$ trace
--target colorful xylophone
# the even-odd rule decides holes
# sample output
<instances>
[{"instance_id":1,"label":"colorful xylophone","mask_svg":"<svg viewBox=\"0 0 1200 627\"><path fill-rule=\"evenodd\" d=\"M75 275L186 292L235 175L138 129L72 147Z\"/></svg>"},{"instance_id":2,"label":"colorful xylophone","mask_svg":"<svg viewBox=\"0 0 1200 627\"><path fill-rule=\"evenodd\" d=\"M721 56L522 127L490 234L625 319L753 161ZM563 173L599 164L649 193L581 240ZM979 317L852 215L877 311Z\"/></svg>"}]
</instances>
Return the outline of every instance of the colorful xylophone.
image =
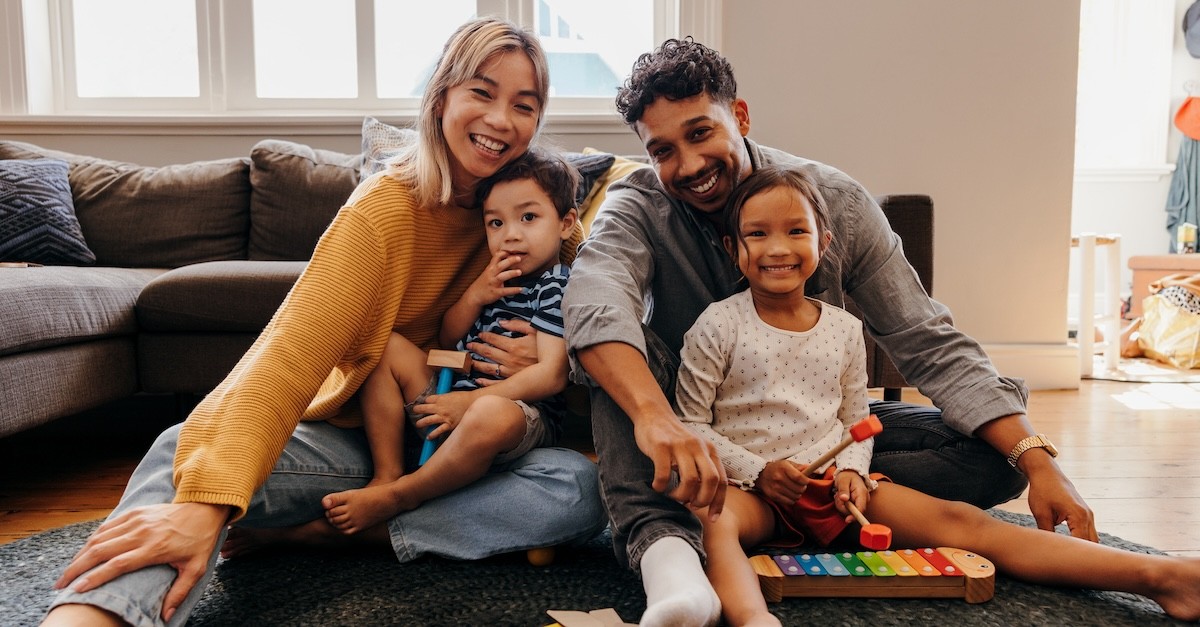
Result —
<instances>
[{"instance_id":1,"label":"colorful xylophone","mask_svg":"<svg viewBox=\"0 0 1200 627\"><path fill-rule=\"evenodd\" d=\"M964 550L944 547L935 549L916 549L787 555L756 555L749 559L758 577L767 602L778 602L784 597L867 597L890 598L962 598L969 603L981 603L993 598L995 568L989 560Z\"/></svg>"}]
</instances>

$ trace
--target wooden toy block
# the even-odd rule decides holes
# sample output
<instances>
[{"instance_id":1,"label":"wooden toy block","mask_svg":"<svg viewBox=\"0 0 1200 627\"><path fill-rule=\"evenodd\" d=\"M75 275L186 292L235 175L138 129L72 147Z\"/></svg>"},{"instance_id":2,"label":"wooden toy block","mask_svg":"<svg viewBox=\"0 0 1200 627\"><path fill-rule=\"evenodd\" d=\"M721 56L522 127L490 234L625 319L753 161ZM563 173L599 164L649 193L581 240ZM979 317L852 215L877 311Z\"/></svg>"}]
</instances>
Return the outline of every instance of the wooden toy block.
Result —
<instances>
[{"instance_id":1,"label":"wooden toy block","mask_svg":"<svg viewBox=\"0 0 1200 627\"><path fill-rule=\"evenodd\" d=\"M943 547L930 549L834 554L825 553L784 556L755 555L749 559L758 578L767 602L777 602L786 597L923 598L961 598L968 603L982 603L994 597L995 568L989 560L961 549ZM842 573L830 573L829 568L813 566L818 563L828 564L831 560L841 568Z\"/></svg>"},{"instance_id":2,"label":"wooden toy block","mask_svg":"<svg viewBox=\"0 0 1200 627\"><path fill-rule=\"evenodd\" d=\"M471 367L471 358L468 352L434 349L429 351L427 361L427 365L434 368L448 368L452 370L465 373L470 371Z\"/></svg>"}]
</instances>

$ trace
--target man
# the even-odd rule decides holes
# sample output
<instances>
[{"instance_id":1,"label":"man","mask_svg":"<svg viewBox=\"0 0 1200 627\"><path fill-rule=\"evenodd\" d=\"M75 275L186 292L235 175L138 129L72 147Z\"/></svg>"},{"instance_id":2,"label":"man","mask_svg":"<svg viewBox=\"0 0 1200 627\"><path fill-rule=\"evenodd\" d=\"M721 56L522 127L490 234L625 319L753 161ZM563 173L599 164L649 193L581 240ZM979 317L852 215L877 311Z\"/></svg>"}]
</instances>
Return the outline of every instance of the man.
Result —
<instances>
[{"instance_id":1,"label":"man","mask_svg":"<svg viewBox=\"0 0 1200 627\"><path fill-rule=\"evenodd\" d=\"M871 405L886 427L875 443L872 468L903 484L942 498L967 501L985 508L1018 496L1029 482L1029 504L1042 529L1066 521L1073 535L1097 541L1092 514L1055 462L1053 445L1036 435L1026 416L1027 391L1022 381L999 376L977 343L954 328L948 308L926 296L878 205L860 184L834 168L759 145L747 138L750 127L749 105L737 96L732 67L721 55L691 40L671 40L638 60L617 98L617 109L641 140L654 168L633 173L612 186L573 267L564 307L575 379L592 384L592 419L604 498L610 517L618 560L641 572L648 603L641 625L703 625L716 621L721 608L703 572L700 526L689 508L707 507L718 516L724 499L725 477L714 448L681 426L672 409L675 375L683 335L707 305L737 292L740 276L723 248L722 213L733 188L760 164L777 163L805 170L816 180L832 214L831 262L823 264L808 284L808 295L841 307L849 295L862 311L868 327L907 379L934 402L935 409L882 400Z\"/></svg>"}]
</instances>

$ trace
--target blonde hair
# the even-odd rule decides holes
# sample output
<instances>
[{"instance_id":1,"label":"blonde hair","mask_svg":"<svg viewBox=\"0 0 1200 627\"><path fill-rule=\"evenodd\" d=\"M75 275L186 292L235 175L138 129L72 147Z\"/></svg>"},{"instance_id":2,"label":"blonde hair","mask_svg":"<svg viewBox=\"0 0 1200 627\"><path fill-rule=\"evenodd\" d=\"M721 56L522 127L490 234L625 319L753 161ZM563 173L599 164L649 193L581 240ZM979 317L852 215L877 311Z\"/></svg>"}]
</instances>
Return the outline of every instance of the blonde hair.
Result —
<instances>
[{"instance_id":1,"label":"blonde hair","mask_svg":"<svg viewBox=\"0 0 1200 627\"><path fill-rule=\"evenodd\" d=\"M439 118L449 89L474 78L484 64L500 53L520 51L527 55L534 66L538 103L538 122L535 134L541 130L549 92L549 68L543 49L533 34L508 21L494 17L482 17L470 21L459 27L446 43L441 57L424 91L416 127L418 137L416 142L392 161L392 174L412 187L415 199L423 206L450 205L454 194L449 150Z\"/></svg>"}]
</instances>

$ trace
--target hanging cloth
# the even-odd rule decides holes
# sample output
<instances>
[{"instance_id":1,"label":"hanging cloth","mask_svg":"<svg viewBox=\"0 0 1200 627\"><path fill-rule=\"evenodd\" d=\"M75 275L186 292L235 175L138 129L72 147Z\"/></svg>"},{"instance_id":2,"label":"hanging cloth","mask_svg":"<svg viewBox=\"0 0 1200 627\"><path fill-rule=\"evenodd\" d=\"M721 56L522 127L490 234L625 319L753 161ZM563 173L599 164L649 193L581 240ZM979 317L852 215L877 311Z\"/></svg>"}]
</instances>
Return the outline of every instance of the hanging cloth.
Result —
<instances>
[{"instance_id":1,"label":"hanging cloth","mask_svg":"<svg viewBox=\"0 0 1200 627\"><path fill-rule=\"evenodd\" d=\"M1183 223L1200 224L1200 97L1189 96L1180 107L1174 119L1175 125L1185 135L1181 140L1180 149L1170 186L1165 209L1167 213L1166 228L1168 234L1169 252L1176 253L1176 228Z\"/></svg>"}]
</instances>

